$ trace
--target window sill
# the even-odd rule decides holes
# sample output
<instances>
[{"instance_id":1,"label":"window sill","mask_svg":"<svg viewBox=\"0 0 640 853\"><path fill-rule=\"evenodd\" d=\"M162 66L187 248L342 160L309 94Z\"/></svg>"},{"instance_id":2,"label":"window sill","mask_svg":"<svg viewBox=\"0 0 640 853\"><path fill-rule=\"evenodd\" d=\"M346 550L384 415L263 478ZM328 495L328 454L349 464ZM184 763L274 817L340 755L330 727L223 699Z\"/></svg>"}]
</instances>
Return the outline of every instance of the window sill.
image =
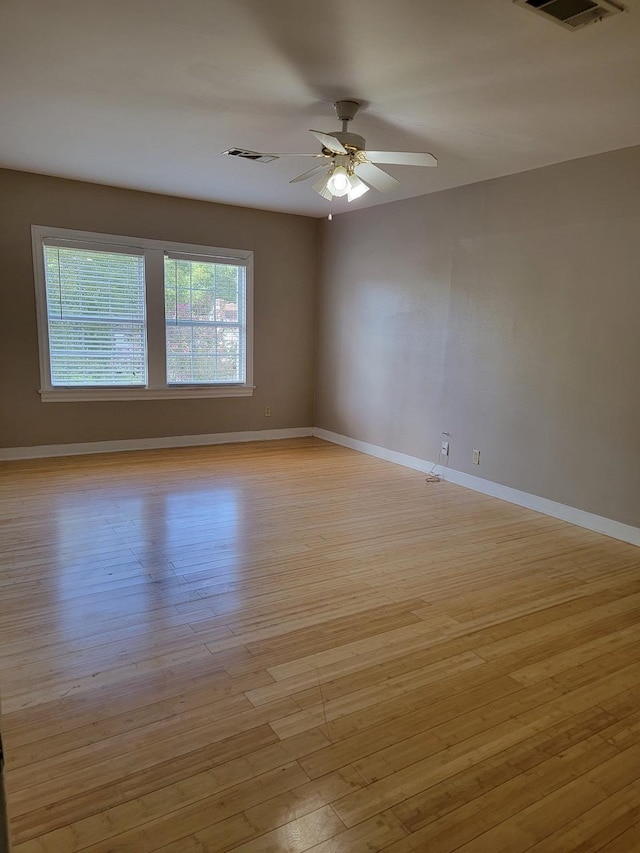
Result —
<instances>
[{"instance_id":1,"label":"window sill","mask_svg":"<svg viewBox=\"0 0 640 853\"><path fill-rule=\"evenodd\" d=\"M219 385L215 386L181 386L153 389L140 387L132 388L85 388L81 387L75 388L68 387L51 389L40 389L41 402L125 401L130 400L161 400L195 398L218 398L245 397L252 396L255 386L245 385Z\"/></svg>"}]
</instances>

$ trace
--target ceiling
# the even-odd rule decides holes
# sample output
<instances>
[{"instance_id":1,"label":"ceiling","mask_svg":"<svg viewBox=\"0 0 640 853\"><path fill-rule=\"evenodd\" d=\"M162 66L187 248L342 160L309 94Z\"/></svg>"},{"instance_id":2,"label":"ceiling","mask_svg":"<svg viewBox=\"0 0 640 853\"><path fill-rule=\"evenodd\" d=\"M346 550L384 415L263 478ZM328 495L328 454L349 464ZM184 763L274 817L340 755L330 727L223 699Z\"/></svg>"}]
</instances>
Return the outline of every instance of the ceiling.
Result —
<instances>
[{"instance_id":1,"label":"ceiling","mask_svg":"<svg viewBox=\"0 0 640 853\"><path fill-rule=\"evenodd\" d=\"M403 184L387 196L373 191L348 206L353 209L435 191L640 143L640 0L626 0L630 12L573 33L504 0L199 0L24 0L3 4L0 13L0 166L158 192L315 216L327 215L329 205L305 183L287 183L316 162L286 157L268 164L231 159L219 153L233 145L261 151L319 151L307 129L338 130L333 100L353 97L366 105L348 129L366 137L369 148L433 152L439 159L439 168L387 167ZM336 200L334 213L347 208L346 200Z\"/></svg>"}]
</instances>

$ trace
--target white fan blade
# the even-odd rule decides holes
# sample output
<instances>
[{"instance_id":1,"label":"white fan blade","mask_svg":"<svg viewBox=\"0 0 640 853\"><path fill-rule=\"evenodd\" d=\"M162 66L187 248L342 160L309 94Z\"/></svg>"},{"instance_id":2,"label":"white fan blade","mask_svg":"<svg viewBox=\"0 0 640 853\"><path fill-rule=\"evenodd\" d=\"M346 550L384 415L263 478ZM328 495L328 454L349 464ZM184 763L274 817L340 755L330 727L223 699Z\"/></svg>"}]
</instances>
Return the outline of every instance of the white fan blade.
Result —
<instances>
[{"instance_id":1,"label":"white fan blade","mask_svg":"<svg viewBox=\"0 0 640 853\"><path fill-rule=\"evenodd\" d=\"M388 192L399 186L399 181L372 163L361 163L356 168L356 172L359 177L376 189L382 192Z\"/></svg>"},{"instance_id":2,"label":"white fan blade","mask_svg":"<svg viewBox=\"0 0 640 853\"><path fill-rule=\"evenodd\" d=\"M398 152L380 151L365 151L364 154L370 162L394 165L429 166L437 166L437 159L432 155L428 153Z\"/></svg>"},{"instance_id":3,"label":"white fan blade","mask_svg":"<svg viewBox=\"0 0 640 853\"><path fill-rule=\"evenodd\" d=\"M293 183L305 180L328 168L325 163L315 166L311 169L289 181L289 183Z\"/></svg>"},{"instance_id":4,"label":"white fan blade","mask_svg":"<svg viewBox=\"0 0 640 853\"><path fill-rule=\"evenodd\" d=\"M262 153L261 156L276 157L303 157L326 158L330 156L320 153L311 153L289 152L279 153L271 152L266 153Z\"/></svg>"},{"instance_id":5,"label":"white fan blade","mask_svg":"<svg viewBox=\"0 0 640 853\"><path fill-rule=\"evenodd\" d=\"M309 130L321 144L327 149L337 154L347 154L347 151L343 145L334 137L328 134L314 130Z\"/></svg>"}]
</instances>

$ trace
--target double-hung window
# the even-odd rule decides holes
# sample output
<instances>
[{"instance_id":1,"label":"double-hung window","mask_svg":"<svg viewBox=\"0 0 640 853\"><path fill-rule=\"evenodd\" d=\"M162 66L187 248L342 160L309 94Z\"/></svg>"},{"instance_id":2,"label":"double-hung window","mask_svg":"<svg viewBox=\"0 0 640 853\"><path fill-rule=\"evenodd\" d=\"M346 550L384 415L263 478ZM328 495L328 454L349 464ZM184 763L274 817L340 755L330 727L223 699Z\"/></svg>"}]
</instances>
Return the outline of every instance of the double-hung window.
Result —
<instances>
[{"instance_id":1,"label":"double-hung window","mask_svg":"<svg viewBox=\"0 0 640 853\"><path fill-rule=\"evenodd\" d=\"M252 395L252 252L32 226L41 372L41 394L44 401L224 396Z\"/></svg>"}]
</instances>

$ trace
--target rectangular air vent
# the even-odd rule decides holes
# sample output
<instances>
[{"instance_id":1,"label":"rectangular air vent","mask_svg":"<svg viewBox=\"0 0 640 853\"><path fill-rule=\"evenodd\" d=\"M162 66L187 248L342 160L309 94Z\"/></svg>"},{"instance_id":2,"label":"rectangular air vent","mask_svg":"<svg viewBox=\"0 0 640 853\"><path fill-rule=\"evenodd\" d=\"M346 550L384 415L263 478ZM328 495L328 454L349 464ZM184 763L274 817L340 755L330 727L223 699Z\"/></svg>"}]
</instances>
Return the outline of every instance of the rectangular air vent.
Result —
<instances>
[{"instance_id":1,"label":"rectangular air vent","mask_svg":"<svg viewBox=\"0 0 640 853\"><path fill-rule=\"evenodd\" d=\"M517 5L522 6L570 30L578 30L590 24L595 23L620 12L625 11L625 6L615 0L512 0Z\"/></svg>"},{"instance_id":2,"label":"rectangular air vent","mask_svg":"<svg viewBox=\"0 0 640 853\"><path fill-rule=\"evenodd\" d=\"M266 163L267 163L279 158L276 155L266 154L238 148L232 148L222 152L224 155Z\"/></svg>"}]
</instances>

